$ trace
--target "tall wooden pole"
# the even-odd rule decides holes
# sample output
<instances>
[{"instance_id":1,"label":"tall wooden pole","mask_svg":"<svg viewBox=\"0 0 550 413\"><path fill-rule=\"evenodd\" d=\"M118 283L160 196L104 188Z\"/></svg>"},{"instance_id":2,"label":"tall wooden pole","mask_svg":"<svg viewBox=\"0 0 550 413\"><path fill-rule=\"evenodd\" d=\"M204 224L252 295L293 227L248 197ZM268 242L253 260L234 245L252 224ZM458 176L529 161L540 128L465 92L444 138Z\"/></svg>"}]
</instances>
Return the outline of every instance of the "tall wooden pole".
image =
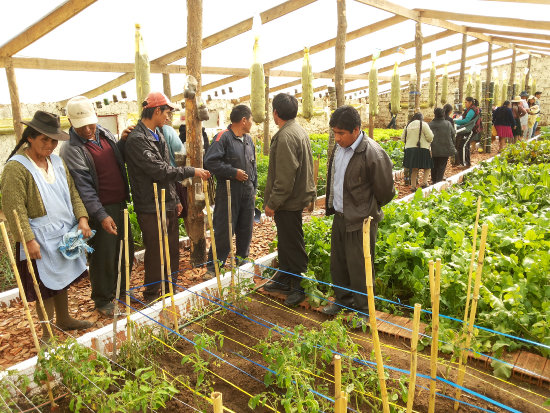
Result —
<instances>
[{"instance_id":1,"label":"tall wooden pole","mask_svg":"<svg viewBox=\"0 0 550 413\"><path fill-rule=\"evenodd\" d=\"M467 35L463 34L461 54L460 70L459 79L459 111L462 112L464 99L464 93L465 71L466 62L467 44Z\"/></svg>"},{"instance_id":2,"label":"tall wooden pole","mask_svg":"<svg viewBox=\"0 0 550 413\"><path fill-rule=\"evenodd\" d=\"M413 408L415 392L416 377L417 365L417 347L419 335L419 329L421 306L420 304L416 303L414 307L413 328L411 339L411 357L410 378L408 392L407 409L407 413L411 413Z\"/></svg>"},{"instance_id":3,"label":"tall wooden pole","mask_svg":"<svg viewBox=\"0 0 550 413\"><path fill-rule=\"evenodd\" d=\"M515 45L513 48L511 65L510 68L510 72L509 85L512 89L512 95L511 93L512 99L519 92L515 90L514 89L515 80L516 64L516 50Z\"/></svg>"},{"instance_id":4,"label":"tall wooden pole","mask_svg":"<svg viewBox=\"0 0 550 413\"><path fill-rule=\"evenodd\" d=\"M126 326L127 332L127 340L130 341L131 339L131 323L130 292L129 293L130 285L130 275L129 252L129 214L127 209L124 209L124 249L125 255L126 283L126 289L128 289L125 296L126 306L126 316L127 322Z\"/></svg>"},{"instance_id":5,"label":"tall wooden pole","mask_svg":"<svg viewBox=\"0 0 550 413\"><path fill-rule=\"evenodd\" d=\"M494 85L492 82L492 61L493 47L492 43L488 43L488 57L486 71L486 77L485 88L482 95L483 97L482 114L483 120L483 133L484 137L483 144L483 148L486 153L491 153L492 118L493 89Z\"/></svg>"},{"instance_id":6,"label":"tall wooden pole","mask_svg":"<svg viewBox=\"0 0 550 413\"><path fill-rule=\"evenodd\" d=\"M168 98L170 101L172 96L171 93L171 87L170 74L168 73L163 73L162 75L163 87L163 91L164 93Z\"/></svg>"},{"instance_id":7,"label":"tall wooden pole","mask_svg":"<svg viewBox=\"0 0 550 413\"><path fill-rule=\"evenodd\" d=\"M345 49L347 25L346 14L346 5L345 0L337 0L337 9L338 21L336 42L335 49L335 79L336 93L337 107L343 106L345 101L344 88Z\"/></svg>"},{"instance_id":8,"label":"tall wooden pole","mask_svg":"<svg viewBox=\"0 0 550 413\"><path fill-rule=\"evenodd\" d=\"M24 127L21 123L22 118L21 111L21 107L19 97L18 90L15 73L12 61L10 57L7 62L5 67L9 90L12 110L12 116L13 120L14 130L16 137L17 142L19 142L21 138Z\"/></svg>"},{"instance_id":9,"label":"tall wooden pole","mask_svg":"<svg viewBox=\"0 0 550 413\"><path fill-rule=\"evenodd\" d=\"M185 101L188 150L188 155L192 167L202 168L203 164L203 150L202 127L197 114L197 102L200 98L201 76L202 32L202 0L187 0L188 17L187 22L187 74L192 76L196 79L198 84L195 98L186 98ZM193 187L188 192L189 207L188 218L188 232L191 242L191 249L190 260L192 265L198 265L206 262L206 248L204 218L202 210L204 206L202 202L196 203L195 198L195 189L197 184L202 186L200 178L193 178Z\"/></svg>"},{"instance_id":10,"label":"tall wooden pole","mask_svg":"<svg viewBox=\"0 0 550 413\"><path fill-rule=\"evenodd\" d=\"M263 134L263 153L265 156L269 156L270 143L269 124L270 120L269 101L269 71L265 76L265 116Z\"/></svg>"},{"instance_id":11,"label":"tall wooden pole","mask_svg":"<svg viewBox=\"0 0 550 413\"><path fill-rule=\"evenodd\" d=\"M421 84L421 80L422 72L421 68L422 62L422 48L423 40L421 28L421 23L417 21L415 29L415 46L416 54L415 59L416 81L415 107L415 112L420 111L420 104Z\"/></svg>"},{"instance_id":12,"label":"tall wooden pole","mask_svg":"<svg viewBox=\"0 0 550 413\"><path fill-rule=\"evenodd\" d=\"M528 70L525 76L525 79L524 90L528 92L526 93L533 94L537 91L532 91L530 90L531 88L529 81L529 80L531 69L532 56L530 54L528 58L527 68Z\"/></svg>"},{"instance_id":13,"label":"tall wooden pole","mask_svg":"<svg viewBox=\"0 0 550 413\"><path fill-rule=\"evenodd\" d=\"M336 91L335 87L329 86L328 87L329 103L329 107L330 111L334 111L337 107ZM335 137L334 133L330 127L329 129L329 140L327 154L327 169L330 162L330 158L335 144Z\"/></svg>"}]
</instances>

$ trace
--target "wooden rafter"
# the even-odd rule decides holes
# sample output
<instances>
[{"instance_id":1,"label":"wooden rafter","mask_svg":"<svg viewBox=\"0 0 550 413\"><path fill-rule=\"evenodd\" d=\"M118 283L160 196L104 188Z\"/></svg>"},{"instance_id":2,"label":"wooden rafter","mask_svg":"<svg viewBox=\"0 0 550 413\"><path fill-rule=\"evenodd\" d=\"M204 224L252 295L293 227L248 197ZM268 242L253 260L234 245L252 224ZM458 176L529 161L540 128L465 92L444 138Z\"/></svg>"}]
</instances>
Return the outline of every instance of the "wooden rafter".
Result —
<instances>
[{"instance_id":1,"label":"wooden rafter","mask_svg":"<svg viewBox=\"0 0 550 413\"><path fill-rule=\"evenodd\" d=\"M95 2L97 0L68 0L42 18L38 21L10 40L0 47L0 57L7 57L12 56L53 30Z\"/></svg>"},{"instance_id":2,"label":"wooden rafter","mask_svg":"<svg viewBox=\"0 0 550 413\"><path fill-rule=\"evenodd\" d=\"M473 33L482 33L490 35L494 34L495 35L509 36L529 38L534 39L550 41L550 35L535 33L508 31L500 30L488 29L484 27L472 27L468 26L466 29L468 34Z\"/></svg>"},{"instance_id":3,"label":"wooden rafter","mask_svg":"<svg viewBox=\"0 0 550 413\"><path fill-rule=\"evenodd\" d=\"M544 5L550 5L550 0L522 0L522 3L528 3ZM504 2L510 2L517 3L517 0L482 0L485 1Z\"/></svg>"},{"instance_id":4,"label":"wooden rafter","mask_svg":"<svg viewBox=\"0 0 550 413\"><path fill-rule=\"evenodd\" d=\"M535 46L545 48L550 48L550 43L540 42L528 40L518 39L508 37L504 37L494 36L493 39L513 43L518 45L531 46Z\"/></svg>"}]
</instances>

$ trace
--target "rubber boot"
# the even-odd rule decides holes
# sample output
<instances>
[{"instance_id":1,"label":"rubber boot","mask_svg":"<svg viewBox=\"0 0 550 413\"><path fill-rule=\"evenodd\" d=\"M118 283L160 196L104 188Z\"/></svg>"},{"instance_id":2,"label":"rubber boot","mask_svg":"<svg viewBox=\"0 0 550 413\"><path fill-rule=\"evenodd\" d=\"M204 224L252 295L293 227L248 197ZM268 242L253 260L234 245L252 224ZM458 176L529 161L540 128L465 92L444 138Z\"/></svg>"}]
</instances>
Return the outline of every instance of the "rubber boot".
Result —
<instances>
[{"instance_id":1,"label":"rubber boot","mask_svg":"<svg viewBox=\"0 0 550 413\"><path fill-rule=\"evenodd\" d=\"M287 307L294 307L299 305L303 300L304 302L305 296L304 291L300 284L301 280L300 278L293 276L290 281L290 285L291 291L284 303Z\"/></svg>"},{"instance_id":2,"label":"rubber boot","mask_svg":"<svg viewBox=\"0 0 550 413\"><path fill-rule=\"evenodd\" d=\"M63 330L80 330L90 328L93 324L87 321L79 320L73 318L69 315L68 308L68 294L66 289L60 293L54 296L53 299L55 308L56 318L56 323L59 328Z\"/></svg>"},{"instance_id":3,"label":"rubber boot","mask_svg":"<svg viewBox=\"0 0 550 413\"><path fill-rule=\"evenodd\" d=\"M39 319L43 334L40 343L41 347L47 346L53 338L50 333L47 327L49 323L53 321L54 313L54 301L52 296L51 298L43 300L45 310L47 314L45 315L41 312L41 307L38 300L36 302L36 311ZM51 327L53 334L54 327Z\"/></svg>"},{"instance_id":4,"label":"rubber boot","mask_svg":"<svg viewBox=\"0 0 550 413\"><path fill-rule=\"evenodd\" d=\"M291 292L289 275L281 272L277 271L270 281L263 285L263 289L269 292L273 292L282 294L287 295Z\"/></svg>"}]
</instances>

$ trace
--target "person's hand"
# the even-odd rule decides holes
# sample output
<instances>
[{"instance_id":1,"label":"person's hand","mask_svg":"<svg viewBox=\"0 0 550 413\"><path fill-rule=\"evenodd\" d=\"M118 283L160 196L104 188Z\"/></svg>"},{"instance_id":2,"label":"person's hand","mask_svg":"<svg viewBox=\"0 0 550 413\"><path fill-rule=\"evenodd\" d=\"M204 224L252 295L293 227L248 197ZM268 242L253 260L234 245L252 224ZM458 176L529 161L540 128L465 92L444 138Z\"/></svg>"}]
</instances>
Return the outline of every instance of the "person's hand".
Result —
<instances>
[{"instance_id":1,"label":"person's hand","mask_svg":"<svg viewBox=\"0 0 550 413\"><path fill-rule=\"evenodd\" d=\"M89 238L92 234L91 229L89 226L88 222L88 218L82 216L79 220L78 229L80 229L84 238Z\"/></svg>"},{"instance_id":2,"label":"person's hand","mask_svg":"<svg viewBox=\"0 0 550 413\"><path fill-rule=\"evenodd\" d=\"M130 133L135 127L135 125L134 125L127 127L122 133L120 139L125 140L127 140L126 139Z\"/></svg>"},{"instance_id":3,"label":"person's hand","mask_svg":"<svg viewBox=\"0 0 550 413\"><path fill-rule=\"evenodd\" d=\"M117 235L117 227L112 217L108 216L101 223L102 226L104 230L108 233L113 235Z\"/></svg>"},{"instance_id":4,"label":"person's hand","mask_svg":"<svg viewBox=\"0 0 550 413\"><path fill-rule=\"evenodd\" d=\"M183 207L181 203L178 203L176 206L176 216L179 216L181 213L183 209Z\"/></svg>"},{"instance_id":5,"label":"person's hand","mask_svg":"<svg viewBox=\"0 0 550 413\"><path fill-rule=\"evenodd\" d=\"M26 243L29 258L32 259L41 259L40 245L38 243L34 238Z\"/></svg>"},{"instance_id":6,"label":"person's hand","mask_svg":"<svg viewBox=\"0 0 550 413\"><path fill-rule=\"evenodd\" d=\"M211 176L209 171L201 168L195 168L195 175L193 176L203 179L207 179Z\"/></svg>"},{"instance_id":7,"label":"person's hand","mask_svg":"<svg viewBox=\"0 0 550 413\"><path fill-rule=\"evenodd\" d=\"M274 217L274 213L275 211L267 206L265 206L265 215L269 217Z\"/></svg>"},{"instance_id":8,"label":"person's hand","mask_svg":"<svg viewBox=\"0 0 550 413\"><path fill-rule=\"evenodd\" d=\"M243 182L247 180L248 180L248 176L245 171L241 170L242 169L237 169L236 178L238 181Z\"/></svg>"}]
</instances>

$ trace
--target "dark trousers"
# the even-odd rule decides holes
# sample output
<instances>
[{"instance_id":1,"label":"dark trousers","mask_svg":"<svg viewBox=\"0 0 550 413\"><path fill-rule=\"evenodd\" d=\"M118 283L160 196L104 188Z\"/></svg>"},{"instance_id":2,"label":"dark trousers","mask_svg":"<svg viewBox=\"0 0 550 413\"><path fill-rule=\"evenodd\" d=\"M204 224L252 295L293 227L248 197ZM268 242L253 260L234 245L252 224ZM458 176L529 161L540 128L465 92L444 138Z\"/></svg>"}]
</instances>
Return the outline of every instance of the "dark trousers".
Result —
<instances>
[{"instance_id":1,"label":"dark trousers","mask_svg":"<svg viewBox=\"0 0 550 413\"><path fill-rule=\"evenodd\" d=\"M235 236L236 240L236 257L247 258L249 253L253 227L254 214L255 191L251 182L247 181L243 183L237 182L232 182L231 195L232 232ZM227 205L227 191L225 181L217 184L216 199L213 216L213 223L216 247L217 257L222 266L224 266L230 251L229 232L229 225ZM211 246L208 253L208 258L207 269L214 271L212 248Z\"/></svg>"},{"instance_id":2,"label":"dark trousers","mask_svg":"<svg viewBox=\"0 0 550 413\"><path fill-rule=\"evenodd\" d=\"M392 115L392 117L389 124L387 125L387 129L395 129L396 127L396 121L397 115Z\"/></svg>"},{"instance_id":3,"label":"dark trousers","mask_svg":"<svg viewBox=\"0 0 550 413\"><path fill-rule=\"evenodd\" d=\"M466 135L456 135L456 145L457 153L455 157L457 165L466 166L470 167L470 143L473 132Z\"/></svg>"},{"instance_id":4,"label":"dark trousers","mask_svg":"<svg viewBox=\"0 0 550 413\"><path fill-rule=\"evenodd\" d=\"M344 216L340 213L336 213L332 226L331 245L331 265L330 263L332 281L334 285L343 287L352 290L365 293L367 292L365 267L363 249L363 233L362 229L354 231L346 231ZM368 312L368 303L367 296L334 287L335 293L336 303L349 307L353 307L358 310L364 312ZM374 264L375 248L378 224L371 221L370 230L370 249L371 255L373 287L375 278Z\"/></svg>"},{"instance_id":5,"label":"dark trousers","mask_svg":"<svg viewBox=\"0 0 550 413\"><path fill-rule=\"evenodd\" d=\"M302 225L302 210L297 211L276 211L274 216L276 225L278 242L277 244L279 268L280 270L295 274L301 274L307 271L308 258L305 249L304 235ZM290 285L296 290L303 290L300 286L301 278L284 273L280 273L281 275L279 282Z\"/></svg>"},{"instance_id":6,"label":"dark trousers","mask_svg":"<svg viewBox=\"0 0 550 413\"><path fill-rule=\"evenodd\" d=\"M102 307L114 300L118 274L118 263L120 248L120 241L124 239L124 210L126 207L126 202L116 203L117 204L104 205L106 212L114 221L116 225L118 235L109 234L103 228L100 221L90 220L90 225L92 229L96 230L96 234L89 242L90 246L94 248L94 252L89 255L89 272L92 291L91 297L95 304L96 308ZM120 295L123 296L126 289L126 274L124 245L121 263L121 291ZM134 258L134 248L130 222L128 226L129 231L128 236L129 240L128 244L130 269L130 276Z\"/></svg>"},{"instance_id":7,"label":"dark trousers","mask_svg":"<svg viewBox=\"0 0 550 413\"><path fill-rule=\"evenodd\" d=\"M158 296L161 285L160 253L157 215L148 213L137 213L137 217L142 233L143 242L145 247L144 262L145 275L144 276L144 282L146 288L143 294L145 298L153 298ZM179 241L178 220L175 210L166 211L167 229L169 248L170 263L173 282L177 282L179 267ZM168 280L168 274L165 262L165 279ZM168 289L168 283L166 283L166 292ZM166 257L166 251L164 253Z\"/></svg>"},{"instance_id":8,"label":"dark trousers","mask_svg":"<svg viewBox=\"0 0 550 413\"><path fill-rule=\"evenodd\" d=\"M448 157L434 157L432 158L434 166L431 170L431 179L433 184L434 184L443 180L445 171L447 165Z\"/></svg>"}]
</instances>

